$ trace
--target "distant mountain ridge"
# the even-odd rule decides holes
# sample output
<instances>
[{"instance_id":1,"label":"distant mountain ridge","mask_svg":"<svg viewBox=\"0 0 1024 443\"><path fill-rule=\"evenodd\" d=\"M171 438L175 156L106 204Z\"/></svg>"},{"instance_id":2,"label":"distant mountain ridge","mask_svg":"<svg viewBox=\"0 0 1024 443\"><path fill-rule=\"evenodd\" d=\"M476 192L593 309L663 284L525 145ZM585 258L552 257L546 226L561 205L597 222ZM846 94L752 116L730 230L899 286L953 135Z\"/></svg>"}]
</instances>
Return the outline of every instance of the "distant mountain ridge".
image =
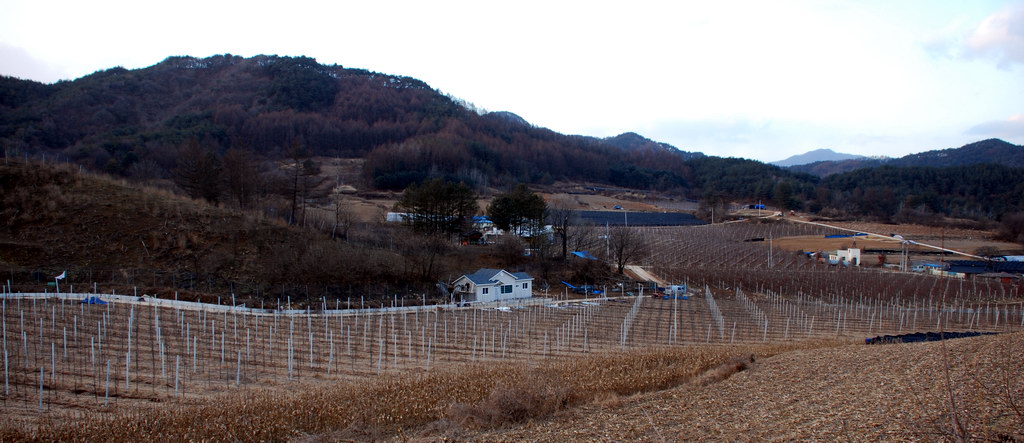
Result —
<instances>
[{"instance_id":1,"label":"distant mountain ridge","mask_svg":"<svg viewBox=\"0 0 1024 443\"><path fill-rule=\"evenodd\" d=\"M291 159L295 156L363 158L361 178L370 189L399 190L432 177L465 182L477 187L502 187L514 182L543 185L565 180L644 189L693 193L724 176L714 170L736 162L707 161L690 166L689 161L706 158L702 153L689 153L630 132L610 138L563 134L534 125L512 112L502 111L481 114L475 107L437 91L419 79L318 63L314 58L267 55L244 57L227 54L203 58L176 55L150 67L137 69L109 68L72 81L45 84L0 75L0 145L10 152L53 157L124 177L173 178L183 150L194 145L220 159L230 150L250 152L258 162ZM787 171L752 160L744 160L757 179L723 187L743 197L772 188L777 180L804 180Z\"/></svg>"},{"instance_id":2,"label":"distant mountain ridge","mask_svg":"<svg viewBox=\"0 0 1024 443\"><path fill-rule=\"evenodd\" d=\"M474 106L443 94L418 79L318 63L314 58L263 55L246 58L228 54L206 58L170 57L151 67L138 69L110 68L72 81L44 84L0 75L0 144L7 155L56 159L125 178L171 182L193 197L214 200L229 196L256 199L251 194L297 202L282 162L316 169L317 157L359 159L358 181L368 189L399 191L431 179L462 182L487 193L519 182L541 187L561 183L587 183L650 191L713 202L768 201L782 209L833 210L840 214L864 214L891 219L909 200L913 209L925 204L931 211L959 217L989 218L1024 209L1019 184L1024 182L1020 147L998 140L986 140L957 149L929 152L894 160L862 159L823 162L786 168L742 158L725 158L684 151L630 132L607 138L562 134L533 124L508 111L481 114ZM182 174L202 157L212 195L197 195ZM259 180L255 186L228 183L242 175ZM961 165L974 162L995 164L925 168L906 165ZM826 175L865 167L872 169L843 174Z\"/></svg>"},{"instance_id":3,"label":"distant mountain ridge","mask_svg":"<svg viewBox=\"0 0 1024 443\"><path fill-rule=\"evenodd\" d=\"M858 159L862 159L867 157L859 155L839 153L827 148L823 148L792 156L783 160L773 162L769 163L782 167L786 167L795 166L825 161L838 161Z\"/></svg>"},{"instance_id":4,"label":"distant mountain ridge","mask_svg":"<svg viewBox=\"0 0 1024 443\"><path fill-rule=\"evenodd\" d=\"M822 177L849 172L860 169L883 166L904 167L953 167L983 164L996 164L1009 167L1024 168L1024 146L1015 145L999 139L988 139L961 146L963 147L928 151L893 159L865 158L831 161L821 161L787 167L790 171L806 173Z\"/></svg>"},{"instance_id":5,"label":"distant mountain ridge","mask_svg":"<svg viewBox=\"0 0 1024 443\"><path fill-rule=\"evenodd\" d=\"M633 132L627 132L619 135L602 139L603 142L627 151L634 151L642 149L647 149L662 150L680 155L686 159L705 157L705 154L698 152L689 152L681 150L672 145L666 143L654 141Z\"/></svg>"},{"instance_id":6,"label":"distant mountain ridge","mask_svg":"<svg viewBox=\"0 0 1024 443\"><path fill-rule=\"evenodd\" d=\"M988 139L965 145L959 148L954 148L928 151L909 155L892 160L886 164L894 166L915 166L942 167L959 166L988 163L1012 167L1024 167L1024 146L1014 145L1000 139Z\"/></svg>"}]
</instances>

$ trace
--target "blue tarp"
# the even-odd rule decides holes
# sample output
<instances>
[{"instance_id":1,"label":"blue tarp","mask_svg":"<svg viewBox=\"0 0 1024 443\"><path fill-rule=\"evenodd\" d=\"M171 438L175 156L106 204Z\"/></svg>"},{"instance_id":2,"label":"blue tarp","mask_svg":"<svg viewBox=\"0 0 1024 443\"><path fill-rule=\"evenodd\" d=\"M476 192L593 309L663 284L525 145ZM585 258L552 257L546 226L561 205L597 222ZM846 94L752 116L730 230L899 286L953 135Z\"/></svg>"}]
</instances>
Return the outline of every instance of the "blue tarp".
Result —
<instances>
[{"instance_id":1,"label":"blue tarp","mask_svg":"<svg viewBox=\"0 0 1024 443\"><path fill-rule=\"evenodd\" d=\"M572 254L578 257L591 260L600 260L595 256L594 256L587 251L573 251Z\"/></svg>"},{"instance_id":2,"label":"blue tarp","mask_svg":"<svg viewBox=\"0 0 1024 443\"><path fill-rule=\"evenodd\" d=\"M96 296L91 296L82 300L80 303L87 304L92 304L105 305L109 303L105 301Z\"/></svg>"},{"instance_id":3,"label":"blue tarp","mask_svg":"<svg viewBox=\"0 0 1024 443\"><path fill-rule=\"evenodd\" d=\"M564 281L560 282L564 284L571 289L573 289L575 293L592 294L602 294L604 291L596 289L596 287L589 285L583 285L578 287Z\"/></svg>"}]
</instances>

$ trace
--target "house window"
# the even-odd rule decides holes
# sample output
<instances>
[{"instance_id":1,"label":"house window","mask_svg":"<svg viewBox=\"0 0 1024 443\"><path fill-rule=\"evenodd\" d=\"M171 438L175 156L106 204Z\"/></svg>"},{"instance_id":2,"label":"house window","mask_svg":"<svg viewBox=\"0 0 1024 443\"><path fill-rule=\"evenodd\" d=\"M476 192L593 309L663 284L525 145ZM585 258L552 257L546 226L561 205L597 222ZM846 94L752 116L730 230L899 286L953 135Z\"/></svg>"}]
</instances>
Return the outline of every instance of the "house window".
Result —
<instances>
[{"instance_id":1,"label":"house window","mask_svg":"<svg viewBox=\"0 0 1024 443\"><path fill-rule=\"evenodd\" d=\"M523 283L522 286L523 289L528 289L528 283Z\"/></svg>"},{"instance_id":2,"label":"house window","mask_svg":"<svg viewBox=\"0 0 1024 443\"><path fill-rule=\"evenodd\" d=\"M513 285L503 285L501 288L501 293L504 294L509 294L513 292Z\"/></svg>"},{"instance_id":3,"label":"house window","mask_svg":"<svg viewBox=\"0 0 1024 443\"><path fill-rule=\"evenodd\" d=\"M481 293L484 294L488 294L489 290L489 288L483 287L485 288L480 288L482 289Z\"/></svg>"}]
</instances>

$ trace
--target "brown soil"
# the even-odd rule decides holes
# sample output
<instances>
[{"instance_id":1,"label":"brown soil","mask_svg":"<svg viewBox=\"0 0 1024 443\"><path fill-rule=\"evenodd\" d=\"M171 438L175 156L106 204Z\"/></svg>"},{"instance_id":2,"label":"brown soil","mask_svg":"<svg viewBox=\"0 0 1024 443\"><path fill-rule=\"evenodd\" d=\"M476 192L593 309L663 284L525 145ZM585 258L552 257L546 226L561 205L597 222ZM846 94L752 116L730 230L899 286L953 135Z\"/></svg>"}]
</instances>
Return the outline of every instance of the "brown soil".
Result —
<instances>
[{"instance_id":1,"label":"brown soil","mask_svg":"<svg viewBox=\"0 0 1024 443\"><path fill-rule=\"evenodd\" d=\"M596 404L577 409L553 419L532 422L508 429L460 434L460 439L496 441L755 441L778 440L803 441L900 441L920 439L954 440L949 403L956 402L957 418L969 436L984 439L1024 439L1024 417L1007 402L1023 400L1024 377L1018 369L1024 360L1023 336L1019 333L930 343L873 346L855 345L837 348L795 351L756 361L751 368L716 384L705 386L688 385L651 394L640 395L609 404ZM949 380L943 376L948 351Z\"/></svg>"},{"instance_id":2,"label":"brown soil","mask_svg":"<svg viewBox=\"0 0 1024 443\"><path fill-rule=\"evenodd\" d=\"M995 234L990 231L972 229L952 228L947 228L908 224L899 225L854 221L849 222L824 222L828 224L844 228L882 234L898 233L908 238L915 239L938 239L943 237L947 238L974 239L991 239Z\"/></svg>"}]
</instances>

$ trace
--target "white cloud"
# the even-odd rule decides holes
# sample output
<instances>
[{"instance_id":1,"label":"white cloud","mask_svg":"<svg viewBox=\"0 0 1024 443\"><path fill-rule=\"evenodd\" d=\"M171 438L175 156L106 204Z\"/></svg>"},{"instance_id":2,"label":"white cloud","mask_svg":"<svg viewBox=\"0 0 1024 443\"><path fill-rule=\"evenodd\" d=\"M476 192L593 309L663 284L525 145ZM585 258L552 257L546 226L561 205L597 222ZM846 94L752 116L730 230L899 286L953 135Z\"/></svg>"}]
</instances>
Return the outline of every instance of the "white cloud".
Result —
<instances>
[{"instance_id":1,"label":"white cloud","mask_svg":"<svg viewBox=\"0 0 1024 443\"><path fill-rule=\"evenodd\" d=\"M65 76L61 69L51 64L33 57L28 51L23 48L4 43L0 43L0 74L25 79L29 79L46 82L52 82L64 78Z\"/></svg>"},{"instance_id":2,"label":"white cloud","mask_svg":"<svg viewBox=\"0 0 1024 443\"><path fill-rule=\"evenodd\" d=\"M980 23L971 33L965 41L965 54L969 57L991 57L996 59L1002 68L1007 68L1016 63L1024 63L1024 5L1018 4L1004 9L990 16Z\"/></svg>"},{"instance_id":3,"label":"white cloud","mask_svg":"<svg viewBox=\"0 0 1024 443\"><path fill-rule=\"evenodd\" d=\"M990 121L976 125L967 130L966 134L987 137L1014 138L1024 138L1024 115L1017 114L1005 120Z\"/></svg>"}]
</instances>

